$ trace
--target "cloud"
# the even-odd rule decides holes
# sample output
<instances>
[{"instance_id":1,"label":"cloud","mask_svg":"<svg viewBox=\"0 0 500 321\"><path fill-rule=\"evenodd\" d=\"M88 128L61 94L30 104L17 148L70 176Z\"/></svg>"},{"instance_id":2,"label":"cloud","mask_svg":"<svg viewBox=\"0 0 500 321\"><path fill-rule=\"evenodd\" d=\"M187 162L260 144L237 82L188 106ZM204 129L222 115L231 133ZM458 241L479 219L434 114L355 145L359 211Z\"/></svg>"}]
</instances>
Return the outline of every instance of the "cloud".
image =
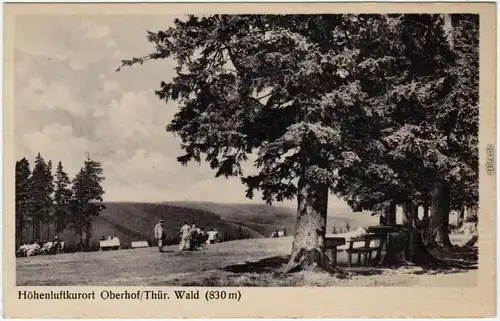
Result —
<instances>
[{"instance_id":1,"label":"cloud","mask_svg":"<svg viewBox=\"0 0 500 321\"><path fill-rule=\"evenodd\" d=\"M21 150L30 151L26 156L33 161L39 151L46 161L51 160L54 164L60 161L62 161L66 171L73 175L82 167L87 152L92 152L90 142L84 137L73 137L73 130L71 126L55 124L46 126L40 131L34 131L21 134L17 141ZM61 137L64 137L64 142L61 141Z\"/></svg>"},{"instance_id":2,"label":"cloud","mask_svg":"<svg viewBox=\"0 0 500 321\"><path fill-rule=\"evenodd\" d=\"M116 81L112 81L107 80L104 84L103 89L104 92L109 92L118 91L120 88L120 86L118 82Z\"/></svg>"},{"instance_id":3,"label":"cloud","mask_svg":"<svg viewBox=\"0 0 500 321\"><path fill-rule=\"evenodd\" d=\"M114 46L110 27L102 23L96 22L95 19L87 19L83 16L41 16L32 15L28 16L21 16L16 19L16 38L15 47L25 53L36 56L41 56L50 60L61 61L68 61L71 66L76 70L81 70L94 63L99 62L102 58L104 52ZM92 51L87 49L92 47Z\"/></svg>"},{"instance_id":4,"label":"cloud","mask_svg":"<svg viewBox=\"0 0 500 321\"><path fill-rule=\"evenodd\" d=\"M57 82L51 81L48 82L44 81L38 77L34 77L29 80L29 85L20 88L18 93L16 96L16 106L28 116L29 111L35 111L48 112L56 110L66 111L75 116L82 116L86 114L86 109L79 100L75 98L68 86Z\"/></svg>"}]
</instances>

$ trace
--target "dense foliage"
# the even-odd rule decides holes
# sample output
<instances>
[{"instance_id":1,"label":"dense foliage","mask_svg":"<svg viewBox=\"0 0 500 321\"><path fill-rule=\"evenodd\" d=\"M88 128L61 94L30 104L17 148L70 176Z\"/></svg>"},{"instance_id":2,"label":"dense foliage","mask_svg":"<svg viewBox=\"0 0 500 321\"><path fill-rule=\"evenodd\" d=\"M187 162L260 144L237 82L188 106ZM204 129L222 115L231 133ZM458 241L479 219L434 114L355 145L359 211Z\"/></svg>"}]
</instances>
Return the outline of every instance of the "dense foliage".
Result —
<instances>
[{"instance_id":1,"label":"dense foliage","mask_svg":"<svg viewBox=\"0 0 500 321\"><path fill-rule=\"evenodd\" d=\"M60 161L55 171L55 182L52 173L52 161L46 162L39 153L35 160L33 171L31 173L29 161L25 158L16 162L16 243L49 241L50 237L70 227L81 236L80 249L88 249L92 218L98 215L103 208L102 201L103 190L101 184L104 179L102 175L102 169L100 163L90 159L86 160L83 167L73 180L72 188L70 188L71 182ZM27 234L29 226L32 230ZM85 244L83 238L86 234ZM45 233L41 230L45 227Z\"/></svg>"},{"instance_id":2,"label":"dense foliage","mask_svg":"<svg viewBox=\"0 0 500 321\"><path fill-rule=\"evenodd\" d=\"M148 32L148 40L155 45L155 51L146 57L122 60L122 66L129 66L152 59L174 58L177 62L176 75L156 92L161 100L178 102L179 110L166 129L180 136L185 153L177 159L182 163L207 161L219 176L241 176L249 198L259 189L268 203L298 197L299 206L298 221L307 221L303 235L319 235L318 239L300 246L322 248L321 233L325 223L321 217L326 211L324 187L348 201L353 209L379 211L390 203L432 203L436 218L447 215L450 209L477 205L478 69L478 36L479 20L477 15L215 15L175 20L174 26L158 32ZM241 165L251 154L256 155L257 175L244 175ZM439 219L439 225L447 224L445 220Z\"/></svg>"}]
</instances>

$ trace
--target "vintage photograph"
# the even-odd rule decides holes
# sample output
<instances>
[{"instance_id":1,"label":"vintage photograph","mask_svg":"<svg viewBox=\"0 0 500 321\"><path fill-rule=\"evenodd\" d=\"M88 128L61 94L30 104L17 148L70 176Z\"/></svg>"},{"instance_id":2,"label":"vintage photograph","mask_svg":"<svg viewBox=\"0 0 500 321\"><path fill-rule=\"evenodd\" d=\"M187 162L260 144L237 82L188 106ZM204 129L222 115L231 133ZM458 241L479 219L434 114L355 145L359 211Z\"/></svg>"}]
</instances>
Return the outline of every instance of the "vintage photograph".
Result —
<instances>
[{"instance_id":1,"label":"vintage photograph","mask_svg":"<svg viewBox=\"0 0 500 321\"><path fill-rule=\"evenodd\" d=\"M17 286L135 285L140 286L382 286L469 287L477 285L478 238L479 18L477 14L194 14L186 15L28 15L16 17L14 66L15 233L16 273Z\"/></svg>"},{"instance_id":2,"label":"vintage photograph","mask_svg":"<svg viewBox=\"0 0 500 321\"><path fill-rule=\"evenodd\" d=\"M285 318L434 318L483 317L495 315L496 263L496 29L495 4L323 4L146 4L6 4L4 27L3 253L4 317L41 318Z\"/></svg>"}]
</instances>

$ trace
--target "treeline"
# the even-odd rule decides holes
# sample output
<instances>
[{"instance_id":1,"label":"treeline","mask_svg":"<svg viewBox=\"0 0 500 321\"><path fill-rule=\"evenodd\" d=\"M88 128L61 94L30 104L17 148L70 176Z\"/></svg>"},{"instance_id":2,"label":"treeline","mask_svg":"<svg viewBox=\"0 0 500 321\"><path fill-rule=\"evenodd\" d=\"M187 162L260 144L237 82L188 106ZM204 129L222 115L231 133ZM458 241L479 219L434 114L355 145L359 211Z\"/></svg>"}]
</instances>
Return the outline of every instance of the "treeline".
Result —
<instances>
[{"instance_id":1,"label":"treeline","mask_svg":"<svg viewBox=\"0 0 500 321\"><path fill-rule=\"evenodd\" d=\"M51 235L60 233L66 229L72 229L79 238L79 251L89 250L92 228L92 219L100 213L104 208L102 196L104 191L101 185L104 179L103 170L100 163L88 157L79 171L72 180L64 170L62 162L58 162L54 173L51 159L47 163L39 152L31 169L28 159L24 158L16 162L15 180L16 188L15 204L16 230L16 247L25 242L32 242L49 241Z\"/></svg>"}]
</instances>

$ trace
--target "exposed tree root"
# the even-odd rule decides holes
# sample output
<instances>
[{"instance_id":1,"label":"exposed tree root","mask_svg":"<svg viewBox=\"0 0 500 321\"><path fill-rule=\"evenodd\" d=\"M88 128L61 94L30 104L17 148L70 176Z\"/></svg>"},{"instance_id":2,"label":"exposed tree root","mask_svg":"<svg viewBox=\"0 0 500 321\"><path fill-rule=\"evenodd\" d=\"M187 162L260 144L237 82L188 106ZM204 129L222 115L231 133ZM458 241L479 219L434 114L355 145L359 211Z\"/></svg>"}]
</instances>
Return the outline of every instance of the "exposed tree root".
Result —
<instances>
[{"instance_id":1,"label":"exposed tree root","mask_svg":"<svg viewBox=\"0 0 500 321\"><path fill-rule=\"evenodd\" d=\"M295 273L301 271L305 271L326 272L330 274L335 275L339 277L346 277L348 273L334 266L328 257L328 256L316 249L309 250L301 249L297 254L292 256L288 264L285 269L285 273Z\"/></svg>"},{"instance_id":2,"label":"exposed tree root","mask_svg":"<svg viewBox=\"0 0 500 321\"><path fill-rule=\"evenodd\" d=\"M435 266L440 266L442 262L431 253L419 234L415 232L412 238L408 238L404 233L393 233L391 236L391 243L390 243L381 265L393 267L398 266L414 266L416 265L425 268L432 268ZM413 253L412 257L408 257L407 248L409 239L413 240Z\"/></svg>"}]
</instances>

